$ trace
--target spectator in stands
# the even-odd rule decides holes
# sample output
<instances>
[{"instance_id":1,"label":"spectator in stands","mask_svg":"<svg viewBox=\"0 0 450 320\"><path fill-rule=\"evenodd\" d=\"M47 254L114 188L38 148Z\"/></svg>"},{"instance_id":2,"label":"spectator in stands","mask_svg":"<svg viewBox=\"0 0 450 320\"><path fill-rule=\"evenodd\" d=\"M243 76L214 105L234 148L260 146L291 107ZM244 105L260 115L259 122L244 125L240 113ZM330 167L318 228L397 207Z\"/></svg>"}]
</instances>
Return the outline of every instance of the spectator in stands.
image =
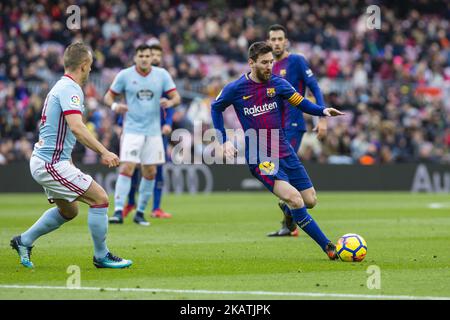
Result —
<instances>
[{"instance_id":1,"label":"spectator in stands","mask_svg":"<svg viewBox=\"0 0 450 320\"><path fill-rule=\"evenodd\" d=\"M186 114L196 114L188 111L193 98L212 98L219 93L215 89L246 71L246 49L249 43L263 38L268 25L285 20L291 40L291 51L300 51L305 53L325 95L326 103L344 108L352 120L345 125L332 123L328 126L330 137L320 148L311 147L306 157L314 157L323 162L358 162L368 149L377 163L420 161L450 162L450 26L446 15L450 7L444 2L425 3L415 0L410 0L400 5L389 1L379 1L384 20L380 30L366 30L364 14L367 4L363 2L308 1L303 3L271 1L222 2L222 8L205 1L186 3L144 0L133 4L123 0L111 2L92 0L78 4L82 12L81 30L68 30L65 24L65 9L72 3L68 0L56 2L40 0L33 2L17 1L0 3L0 143L3 147L0 164L27 157L26 139L31 147L37 133L41 109L49 88L62 74L62 49L75 39L83 40L91 46L95 57L92 80L97 92L103 93L113 75L131 59L127 55L136 43L159 37L165 53L165 65L175 79L180 79L179 89L185 92L185 100L175 116L175 126L187 127ZM117 129L112 126L112 114L106 111L100 102L86 115L102 138L114 144ZM79 148L79 160L84 158L84 148ZM90 97L100 101L96 93ZM232 128L239 123L229 123Z\"/></svg>"}]
</instances>

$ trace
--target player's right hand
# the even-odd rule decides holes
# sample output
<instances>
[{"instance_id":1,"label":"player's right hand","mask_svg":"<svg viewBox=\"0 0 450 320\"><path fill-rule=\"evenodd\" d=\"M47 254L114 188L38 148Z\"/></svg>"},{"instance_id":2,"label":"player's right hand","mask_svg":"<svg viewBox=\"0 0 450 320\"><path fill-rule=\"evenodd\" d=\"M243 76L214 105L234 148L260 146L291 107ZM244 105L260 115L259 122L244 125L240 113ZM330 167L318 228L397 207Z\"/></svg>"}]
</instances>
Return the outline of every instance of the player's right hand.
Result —
<instances>
[{"instance_id":1,"label":"player's right hand","mask_svg":"<svg viewBox=\"0 0 450 320\"><path fill-rule=\"evenodd\" d=\"M128 106L125 104L121 103L117 103L117 104L114 110L116 113L123 114L127 112L128 112Z\"/></svg>"},{"instance_id":2,"label":"player's right hand","mask_svg":"<svg viewBox=\"0 0 450 320\"><path fill-rule=\"evenodd\" d=\"M233 159L237 154L237 150L234 146L231 141L226 141L222 146L223 156L224 154L225 158Z\"/></svg>"},{"instance_id":3,"label":"player's right hand","mask_svg":"<svg viewBox=\"0 0 450 320\"><path fill-rule=\"evenodd\" d=\"M102 162L110 168L119 166L120 162L120 161L119 157L115 154L111 152L107 151L101 155L101 158Z\"/></svg>"},{"instance_id":4,"label":"player's right hand","mask_svg":"<svg viewBox=\"0 0 450 320\"><path fill-rule=\"evenodd\" d=\"M160 101L160 106L161 106L166 109L169 108L173 107L172 101L166 98L161 98Z\"/></svg>"}]
</instances>

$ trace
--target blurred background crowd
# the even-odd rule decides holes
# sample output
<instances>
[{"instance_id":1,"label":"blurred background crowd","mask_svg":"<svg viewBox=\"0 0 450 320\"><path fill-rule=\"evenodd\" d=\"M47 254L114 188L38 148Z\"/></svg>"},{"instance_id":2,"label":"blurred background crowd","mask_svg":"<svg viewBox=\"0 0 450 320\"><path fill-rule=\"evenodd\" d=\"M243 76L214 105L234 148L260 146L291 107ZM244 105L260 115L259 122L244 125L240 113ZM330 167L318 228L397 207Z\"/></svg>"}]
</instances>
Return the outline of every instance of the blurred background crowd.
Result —
<instances>
[{"instance_id":1,"label":"blurred background crowd","mask_svg":"<svg viewBox=\"0 0 450 320\"><path fill-rule=\"evenodd\" d=\"M89 84L84 87L87 125L105 146L118 153L121 128L117 125L114 113L102 104L102 98L118 71L132 64L135 46L140 43L159 41L164 51L164 66L172 75L183 99L174 116L174 129L185 128L192 131L195 121L202 121L203 130L211 126L210 103L226 83L237 78L247 70L246 55L249 43L267 39L266 29L272 24L279 23L287 27L291 52L305 54L328 104L345 111L348 116L329 120L327 139L321 143L316 139L311 118L307 117L309 131L305 136L300 153L303 160L345 164L358 163L369 165L379 163L420 162L450 163L450 2L414 0L391 3L387 1L328 0L314 1L227 1L221 0L186 2L178 1L163 1L85 0L75 1L81 10L81 28L70 30L67 26L67 9L74 1L0 1L0 164L28 160L37 139L42 104L50 88L63 74L62 54L65 47L78 39L91 46L95 58ZM381 9L381 30L366 29L366 7L376 3ZM97 163L97 156L78 144L74 153L74 161ZM225 119L227 127L236 128L240 125L228 108Z\"/></svg>"}]
</instances>

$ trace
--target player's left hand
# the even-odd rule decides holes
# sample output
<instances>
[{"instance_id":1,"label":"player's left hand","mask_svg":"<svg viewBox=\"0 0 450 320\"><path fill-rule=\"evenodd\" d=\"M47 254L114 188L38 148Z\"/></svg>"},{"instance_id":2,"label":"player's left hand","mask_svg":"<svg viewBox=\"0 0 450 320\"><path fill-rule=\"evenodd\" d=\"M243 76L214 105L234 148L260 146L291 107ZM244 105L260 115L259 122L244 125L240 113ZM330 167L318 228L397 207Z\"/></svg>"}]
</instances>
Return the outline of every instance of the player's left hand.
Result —
<instances>
[{"instance_id":1,"label":"player's left hand","mask_svg":"<svg viewBox=\"0 0 450 320\"><path fill-rule=\"evenodd\" d=\"M324 115L327 116L332 117L336 116L345 115L344 113L334 108L325 108L323 112Z\"/></svg>"},{"instance_id":2,"label":"player's left hand","mask_svg":"<svg viewBox=\"0 0 450 320\"><path fill-rule=\"evenodd\" d=\"M161 131L162 129L162 134L167 136L171 134L172 130L171 126L167 124L165 124L164 126L163 124Z\"/></svg>"},{"instance_id":3,"label":"player's left hand","mask_svg":"<svg viewBox=\"0 0 450 320\"><path fill-rule=\"evenodd\" d=\"M164 108L169 108L173 107L173 105L172 101L166 98L161 98L160 101L160 105Z\"/></svg>"}]
</instances>

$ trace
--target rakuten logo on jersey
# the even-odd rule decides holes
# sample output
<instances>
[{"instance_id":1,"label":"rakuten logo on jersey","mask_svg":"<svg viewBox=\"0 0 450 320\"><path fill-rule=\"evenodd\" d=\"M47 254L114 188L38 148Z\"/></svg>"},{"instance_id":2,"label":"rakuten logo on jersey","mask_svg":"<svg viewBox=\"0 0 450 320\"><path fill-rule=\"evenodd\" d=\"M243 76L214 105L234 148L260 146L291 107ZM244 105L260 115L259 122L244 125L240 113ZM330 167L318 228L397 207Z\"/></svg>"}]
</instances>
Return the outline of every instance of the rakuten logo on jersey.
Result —
<instances>
[{"instance_id":1,"label":"rakuten logo on jersey","mask_svg":"<svg viewBox=\"0 0 450 320\"><path fill-rule=\"evenodd\" d=\"M273 102L268 104L266 103L261 106L257 106L255 105L252 107L247 108L246 106L244 109L244 115L251 115L255 117L269 112L277 108L278 107L276 102Z\"/></svg>"}]
</instances>

